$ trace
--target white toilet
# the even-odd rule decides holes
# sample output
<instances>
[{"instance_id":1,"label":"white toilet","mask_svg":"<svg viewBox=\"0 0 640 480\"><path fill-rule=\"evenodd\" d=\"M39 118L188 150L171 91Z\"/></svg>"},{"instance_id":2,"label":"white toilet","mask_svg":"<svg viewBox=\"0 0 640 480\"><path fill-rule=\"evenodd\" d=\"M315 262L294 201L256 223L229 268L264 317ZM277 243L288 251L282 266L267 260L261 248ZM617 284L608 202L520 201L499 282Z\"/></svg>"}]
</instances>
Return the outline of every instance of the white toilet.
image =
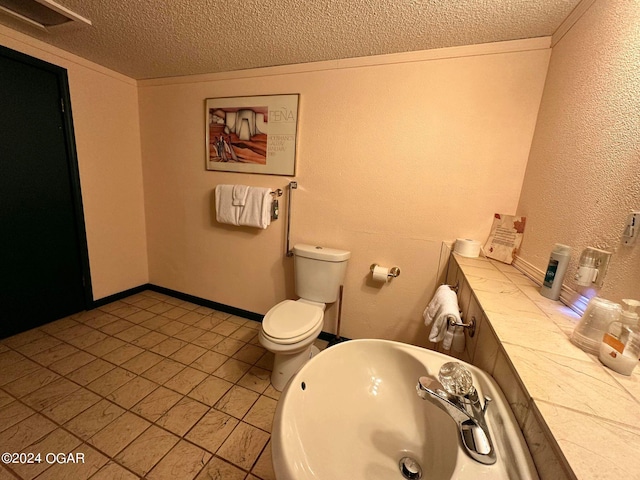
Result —
<instances>
[{"instance_id":1,"label":"white toilet","mask_svg":"<svg viewBox=\"0 0 640 480\"><path fill-rule=\"evenodd\" d=\"M272 307L265 315L259 335L259 341L262 346L275 354L271 383L276 390L282 391L289 380L312 355L313 343L322 331L325 305L337 301L339 288L344 279L347 262L350 257L350 251L300 244L293 247L296 294L301 297L298 301L285 300Z\"/></svg>"}]
</instances>

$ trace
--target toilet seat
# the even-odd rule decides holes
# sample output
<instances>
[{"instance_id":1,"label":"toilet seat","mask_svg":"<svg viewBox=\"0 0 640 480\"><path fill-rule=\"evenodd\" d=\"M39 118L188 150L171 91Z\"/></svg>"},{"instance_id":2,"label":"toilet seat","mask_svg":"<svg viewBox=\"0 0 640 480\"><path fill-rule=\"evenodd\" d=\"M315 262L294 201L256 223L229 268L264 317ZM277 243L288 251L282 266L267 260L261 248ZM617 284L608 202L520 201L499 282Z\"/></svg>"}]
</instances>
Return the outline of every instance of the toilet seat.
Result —
<instances>
[{"instance_id":1,"label":"toilet seat","mask_svg":"<svg viewBox=\"0 0 640 480\"><path fill-rule=\"evenodd\" d=\"M286 300L276 305L269 310L262 321L262 333L270 340L275 343L286 345L296 343L306 338L310 332L315 331L322 324L324 315L323 309L319 306L300 301Z\"/></svg>"}]
</instances>

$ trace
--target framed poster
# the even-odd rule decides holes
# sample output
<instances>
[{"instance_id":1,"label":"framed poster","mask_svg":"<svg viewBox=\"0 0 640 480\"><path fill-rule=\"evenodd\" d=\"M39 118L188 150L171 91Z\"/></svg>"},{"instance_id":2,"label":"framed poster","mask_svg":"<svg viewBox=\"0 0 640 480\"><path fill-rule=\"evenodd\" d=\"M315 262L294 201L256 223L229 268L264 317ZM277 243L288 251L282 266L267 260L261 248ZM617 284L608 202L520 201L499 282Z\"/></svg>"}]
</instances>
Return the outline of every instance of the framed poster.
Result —
<instances>
[{"instance_id":1,"label":"framed poster","mask_svg":"<svg viewBox=\"0 0 640 480\"><path fill-rule=\"evenodd\" d=\"M293 176L295 172L296 143L299 94L215 98L206 99L206 170Z\"/></svg>"}]
</instances>

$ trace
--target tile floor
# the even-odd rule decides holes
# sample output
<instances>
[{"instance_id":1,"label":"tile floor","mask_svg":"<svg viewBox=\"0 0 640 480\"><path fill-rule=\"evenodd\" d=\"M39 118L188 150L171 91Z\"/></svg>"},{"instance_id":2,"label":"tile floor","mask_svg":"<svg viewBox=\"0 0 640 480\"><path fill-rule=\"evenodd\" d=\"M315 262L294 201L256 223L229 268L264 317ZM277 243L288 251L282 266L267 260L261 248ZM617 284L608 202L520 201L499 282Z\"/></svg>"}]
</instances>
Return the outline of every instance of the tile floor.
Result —
<instances>
[{"instance_id":1,"label":"tile floor","mask_svg":"<svg viewBox=\"0 0 640 480\"><path fill-rule=\"evenodd\" d=\"M279 394L268 382L274 356L259 345L257 335L260 323L189 303L152 291L145 291L99 308L63 319L0 341L0 452L40 454L41 463L18 463L0 464L0 480L19 478L28 479L170 479L275 480L271 462L270 430Z\"/></svg>"}]
</instances>

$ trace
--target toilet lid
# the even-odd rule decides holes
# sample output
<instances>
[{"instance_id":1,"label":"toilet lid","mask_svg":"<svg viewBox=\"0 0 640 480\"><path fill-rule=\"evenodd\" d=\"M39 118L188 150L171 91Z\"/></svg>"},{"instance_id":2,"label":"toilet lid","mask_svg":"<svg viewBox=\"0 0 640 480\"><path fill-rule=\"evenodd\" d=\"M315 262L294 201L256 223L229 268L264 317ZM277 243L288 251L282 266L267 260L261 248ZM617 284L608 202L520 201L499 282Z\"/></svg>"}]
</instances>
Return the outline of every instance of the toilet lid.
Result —
<instances>
[{"instance_id":1,"label":"toilet lid","mask_svg":"<svg viewBox=\"0 0 640 480\"><path fill-rule=\"evenodd\" d=\"M269 336L276 339L288 339L300 336L314 329L323 318L323 309L317 306L302 302L290 300L285 300L269 310L263 319L262 326L263 331Z\"/></svg>"}]
</instances>

